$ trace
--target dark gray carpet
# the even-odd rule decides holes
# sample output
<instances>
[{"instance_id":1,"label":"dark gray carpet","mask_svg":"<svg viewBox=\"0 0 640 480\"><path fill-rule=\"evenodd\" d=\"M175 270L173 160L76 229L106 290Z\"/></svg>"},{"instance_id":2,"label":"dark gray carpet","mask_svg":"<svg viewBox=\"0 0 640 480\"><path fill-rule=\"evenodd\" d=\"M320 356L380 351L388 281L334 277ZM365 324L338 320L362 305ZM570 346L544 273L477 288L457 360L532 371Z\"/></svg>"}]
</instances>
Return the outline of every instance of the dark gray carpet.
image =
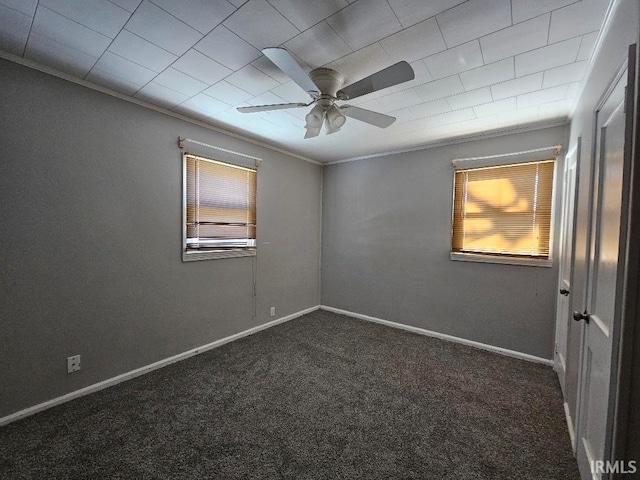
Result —
<instances>
[{"instance_id":1,"label":"dark gray carpet","mask_svg":"<svg viewBox=\"0 0 640 480\"><path fill-rule=\"evenodd\" d=\"M557 379L551 368L322 311L318 311L190 359L0 428L0 478L5 479L522 479L579 479L576 463L572 456Z\"/></svg>"}]
</instances>

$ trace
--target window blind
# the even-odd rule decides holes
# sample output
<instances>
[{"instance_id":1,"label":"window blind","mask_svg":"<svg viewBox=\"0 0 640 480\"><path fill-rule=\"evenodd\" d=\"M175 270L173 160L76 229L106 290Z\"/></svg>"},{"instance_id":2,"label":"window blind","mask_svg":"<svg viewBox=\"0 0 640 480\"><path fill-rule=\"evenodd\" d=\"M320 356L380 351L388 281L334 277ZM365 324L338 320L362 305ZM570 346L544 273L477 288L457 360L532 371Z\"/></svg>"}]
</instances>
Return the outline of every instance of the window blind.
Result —
<instances>
[{"instance_id":1,"label":"window blind","mask_svg":"<svg viewBox=\"0 0 640 480\"><path fill-rule=\"evenodd\" d=\"M257 173L255 169L238 166L185 153L185 173L186 203L185 207L186 251L208 250L253 249L256 244Z\"/></svg>"},{"instance_id":2,"label":"window blind","mask_svg":"<svg viewBox=\"0 0 640 480\"><path fill-rule=\"evenodd\" d=\"M548 259L550 252L550 240L554 167L555 161L552 159L526 163L456 170L455 175L452 251L457 252Z\"/></svg>"}]
</instances>

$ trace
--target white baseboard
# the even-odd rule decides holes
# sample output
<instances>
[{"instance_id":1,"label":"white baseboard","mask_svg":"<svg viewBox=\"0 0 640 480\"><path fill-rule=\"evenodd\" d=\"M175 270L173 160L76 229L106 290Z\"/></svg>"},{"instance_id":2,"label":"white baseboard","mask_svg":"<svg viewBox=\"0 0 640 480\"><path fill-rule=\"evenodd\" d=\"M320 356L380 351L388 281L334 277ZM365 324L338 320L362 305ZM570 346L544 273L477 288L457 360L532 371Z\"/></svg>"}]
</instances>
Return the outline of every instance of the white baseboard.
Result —
<instances>
[{"instance_id":1,"label":"white baseboard","mask_svg":"<svg viewBox=\"0 0 640 480\"><path fill-rule=\"evenodd\" d=\"M568 404L566 401L563 405L564 407L565 415L572 448L574 455L576 454L576 445L575 432Z\"/></svg>"},{"instance_id":2,"label":"white baseboard","mask_svg":"<svg viewBox=\"0 0 640 480\"><path fill-rule=\"evenodd\" d=\"M553 366L553 360L535 356L528 354L478 342L462 338L440 333L416 327L398 323L382 319L323 305L320 305L320 309L368 321L373 322L419 334L437 338L473 347L516 358L546 365Z\"/></svg>"},{"instance_id":3,"label":"white baseboard","mask_svg":"<svg viewBox=\"0 0 640 480\"><path fill-rule=\"evenodd\" d=\"M205 352L233 341L242 338L317 310L320 306L315 306L277 319L190 350L114 377L55 398L39 404L19 411L4 417L0 418L0 427L15 421L72 400L98 391L134 378L171 364Z\"/></svg>"}]
</instances>

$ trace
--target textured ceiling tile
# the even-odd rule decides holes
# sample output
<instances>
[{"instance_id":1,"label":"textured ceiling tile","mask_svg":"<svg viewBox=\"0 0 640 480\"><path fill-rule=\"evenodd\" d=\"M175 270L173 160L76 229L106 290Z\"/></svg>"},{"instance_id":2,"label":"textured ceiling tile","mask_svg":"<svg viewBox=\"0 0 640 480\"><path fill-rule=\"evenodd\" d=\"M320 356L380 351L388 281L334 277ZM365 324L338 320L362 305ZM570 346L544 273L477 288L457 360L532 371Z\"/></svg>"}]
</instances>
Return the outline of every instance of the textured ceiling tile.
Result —
<instances>
[{"instance_id":1,"label":"textured ceiling tile","mask_svg":"<svg viewBox=\"0 0 640 480\"><path fill-rule=\"evenodd\" d=\"M458 110L434 116L433 118L436 124L441 125L446 125L474 119L476 118L473 108L465 108L467 109Z\"/></svg>"},{"instance_id":2,"label":"textured ceiling tile","mask_svg":"<svg viewBox=\"0 0 640 480\"><path fill-rule=\"evenodd\" d=\"M544 72L543 88L548 88L582 80L586 71L588 63L587 61L583 61L554 68Z\"/></svg>"},{"instance_id":3,"label":"textured ceiling tile","mask_svg":"<svg viewBox=\"0 0 640 480\"><path fill-rule=\"evenodd\" d=\"M327 67L337 70L345 76L345 85L352 83L383 69L390 66L395 63L377 42L362 49L345 56L331 63Z\"/></svg>"},{"instance_id":4,"label":"textured ceiling tile","mask_svg":"<svg viewBox=\"0 0 640 480\"><path fill-rule=\"evenodd\" d=\"M216 83L232 73L233 71L216 62L205 55L193 49L191 49L176 61L173 65L174 68L209 85Z\"/></svg>"},{"instance_id":5,"label":"textured ceiling tile","mask_svg":"<svg viewBox=\"0 0 640 480\"><path fill-rule=\"evenodd\" d=\"M568 99L572 99L578 96L581 90L582 84L581 82L572 82L574 83L570 83L567 87L567 90L565 94L565 98Z\"/></svg>"},{"instance_id":6,"label":"textured ceiling tile","mask_svg":"<svg viewBox=\"0 0 640 480\"><path fill-rule=\"evenodd\" d=\"M513 20L514 24L540 15L576 2L578 0L512 0L513 16Z\"/></svg>"},{"instance_id":7,"label":"textured ceiling tile","mask_svg":"<svg viewBox=\"0 0 640 480\"><path fill-rule=\"evenodd\" d=\"M271 92L265 92L252 98L246 101L246 103L253 106L278 104L287 103L281 98L275 94Z\"/></svg>"},{"instance_id":8,"label":"textured ceiling tile","mask_svg":"<svg viewBox=\"0 0 640 480\"><path fill-rule=\"evenodd\" d=\"M227 104L202 93L199 93L175 108L175 110L182 111L193 111L201 113L207 116L214 116L218 113L230 108Z\"/></svg>"},{"instance_id":9,"label":"textured ceiling tile","mask_svg":"<svg viewBox=\"0 0 640 480\"><path fill-rule=\"evenodd\" d=\"M445 11L462 3L467 0L431 0L427 1L423 0L389 0L389 3L400 22L402 26L406 28Z\"/></svg>"},{"instance_id":10,"label":"textured ceiling tile","mask_svg":"<svg viewBox=\"0 0 640 480\"><path fill-rule=\"evenodd\" d=\"M254 95L258 95L278 86L280 84L272 78L262 72L251 65L247 65L226 78L228 82L237 87Z\"/></svg>"},{"instance_id":11,"label":"textured ceiling tile","mask_svg":"<svg viewBox=\"0 0 640 480\"><path fill-rule=\"evenodd\" d=\"M74 21L111 38L115 37L130 17L130 13L106 0L84 0L80 2L75 0L40 0L38 5L46 7Z\"/></svg>"},{"instance_id":12,"label":"textured ceiling tile","mask_svg":"<svg viewBox=\"0 0 640 480\"><path fill-rule=\"evenodd\" d=\"M477 117L481 117L510 111L516 109L516 97L512 97L501 100L493 102L475 106L473 107Z\"/></svg>"},{"instance_id":13,"label":"textured ceiling tile","mask_svg":"<svg viewBox=\"0 0 640 480\"><path fill-rule=\"evenodd\" d=\"M194 48L216 61L233 70L237 70L250 63L261 55L261 52L227 29L224 26L220 25L198 42Z\"/></svg>"},{"instance_id":14,"label":"textured ceiling tile","mask_svg":"<svg viewBox=\"0 0 640 480\"><path fill-rule=\"evenodd\" d=\"M236 10L236 8L226 0L181 0L179 3L174 0L150 0L155 4L197 30L203 34L208 33Z\"/></svg>"},{"instance_id":15,"label":"textured ceiling tile","mask_svg":"<svg viewBox=\"0 0 640 480\"><path fill-rule=\"evenodd\" d=\"M514 78L514 62L513 58L509 58L494 63L460 73L460 78L466 90L471 90L509 80Z\"/></svg>"},{"instance_id":16,"label":"textured ceiling tile","mask_svg":"<svg viewBox=\"0 0 640 480\"><path fill-rule=\"evenodd\" d=\"M154 82L188 96L192 96L203 90L207 87L207 84L173 68L170 67L154 78Z\"/></svg>"},{"instance_id":17,"label":"textured ceiling tile","mask_svg":"<svg viewBox=\"0 0 640 480\"><path fill-rule=\"evenodd\" d=\"M358 50L377 41L401 30L401 26L386 0L361 0L356 3L350 5L327 19L328 23L339 36L354 50Z\"/></svg>"},{"instance_id":18,"label":"textured ceiling tile","mask_svg":"<svg viewBox=\"0 0 640 480\"><path fill-rule=\"evenodd\" d=\"M73 48L87 54L98 58L106 49L112 40L108 37L70 20L44 7L38 7L33 23L32 32L37 33L54 40L59 43Z\"/></svg>"},{"instance_id":19,"label":"textured ceiling tile","mask_svg":"<svg viewBox=\"0 0 640 480\"><path fill-rule=\"evenodd\" d=\"M310 95L302 90L299 86L292 81L290 81L270 90L275 94L284 99L288 102L297 103L309 103L311 100Z\"/></svg>"},{"instance_id":20,"label":"textured ceiling tile","mask_svg":"<svg viewBox=\"0 0 640 480\"><path fill-rule=\"evenodd\" d=\"M547 40L550 18L550 14L546 14L541 16L507 28L481 38L480 42L485 62L489 63L547 45Z\"/></svg>"},{"instance_id":21,"label":"textured ceiling tile","mask_svg":"<svg viewBox=\"0 0 640 480\"><path fill-rule=\"evenodd\" d=\"M438 23L448 47L456 46L506 27L511 26L511 5L509 0L469 0L469 1L442 13L437 16Z\"/></svg>"},{"instance_id":22,"label":"textured ceiling tile","mask_svg":"<svg viewBox=\"0 0 640 480\"><path fill-rule=\"evenodd\" d=\"M551 18L551 24L549 34L549 44L553 43L597 30L601 27L608 4L610 0L582 0L582 1L554 11Z\"/></svg>"},{"instance_id":23,"label":"textured ceiling tile","mask_svg":"<svg viewBox=\"0 0 640 480\"><path fill-rule=\"evenodd\" d=\"M387 95L382 96L360 104L362 108L383 112L387 112L411 106L422 102L422 99L413 88L409 89Z\"/></svg>"},{"instance_id":24,"label":"textured ceiling tile","mask_svg":"<svg viewBox=\"0 0 640 480\"><path fill-rule=\"evenodd\" d=\"M0 6L5 6L20 13L24 14L30 17L34 17L35 10L39 0L0 0ZM7 13L3 10L1 10L3 15Z\"/></svg>"},{"instance_id":25,"label":"textured ceiling tile","mask_svg":"<svg viewBox=\"0 0 640 480\"><path fill-rule=\"evenodd\" d=\"M305 31L349 4L345 0L268 0L279 12L301 31Z\"/></svg>"},{"instance_id":26,"label":"textured ceiling tile","mask_svg":"<svg viewBox=\"0 0 640 480\"><path fill-rule=\"evenodd\" d=\"M595 31L590 33L583 36L577 58L577 61L588 60L593 52L599 32Z\"/></svg>"},{"instance_id":27,"label":"textured ceiling tile","mask_svg":"<svg viewBox=\"0 0 640 480\"><path fill-rule=\"evenodd\" d=\"M480 89L448 97L446 99L452 110L456 110L492 102L492 97L490 88L486 87Z\"/></svg>"},{"instance_id":28,"label":"textured ceiling tile","mask_svg":"<svg viewBox=\"0 0 640 480\"><path fill-rule=\"evenodd\" d=\"M573 102L566 100L560 100L562 101L553 102L540 105L538 112L538 115L542 117L547 117L551 118L556 117L564 117L568 116L571 107Z\"/></svg>"},{"instance_id":29,"label":"textured ceiling tile","mask_svg":"<svg viewBox=\"0 0 640 480\"><path fill-rule=\"evenodd\" d=\"M534 92L518 95L517 100L517 107L518 109L530 107L545 103L557 101L565 99L565 94L567 89L567 85L561 85L555 87L536 91Z\"/></svg>"},{"instance_id":30,"label":"textured ceiling tile","mask_svg":"<svg viewBox=\"0 0 640 480\"><path fill-rule=\"evenodd\" d=\"M258 49L270 47L276 47L290 39L299 33L299 30L296 28L265 0L250 0L222 23L229 29Z\"/></svg>"},{"instance_id":31,"label":"textured ceiling tile","mask_svg":"<svg viewBox=\"0 0 640 480\"><path fill-rule=\"evenodd\" d=\"M482 131L489 131L497 126L497 116L486 116L481 118L473 118L450 125L447 125L440 131L447 136L457 136L468 135Z\"/></svg>"},{"instance_id":32,"label":"textured ceiling tile","mask_svg":"<svg viewBox=\"0 0 640 480\"><path fill-rule=\"evenodd\" d=\"M521 121L526 122L534 122L537 120L537 116L539 107L537 105L535 106L511 111L498 114L497 116L500 123L520 123Z\"/></svg>"},{"instance_id":33,"label":"textured ceiling tile","mask_svg":"<svg viewBox=\"0 0 640 480\"><path fill-rule=\"evenodd\" d=\"M152 81L139 90L134 96L141 99L160 106L170 109L186 101L189 97L164 86L156 83Z\"/></svg>"},{"instance_id":34,"label":"textured ceiling tile","mask_svg":"<svg viewBox=\"0 0 640 480\"><path fill-rule=\"evenodd\" d=\"M94 68L124 80L130 83L141 86L149 82L157 73L107 51L99 59Z\"/></svg>"},{"instance_id":35,"label":"textured ceiling tile","mask_svg":"<svg viewBox=\"0 0 640 480\"><path fill-rule=\"evenodd\" d=\"M132 61L157 72L161 72L163 70L179 57L126 30L122 30L114 40L108 50L122 57Z\"/></svg>"},{"instance_id":36,"label":"textured ceiling tile","mask_svg":"<svg viewBox=\"0 0 640 480\"><path fill-rule=\"evenodd\" d=\"M232 106L238 105L252 98L253 95L232 85L224 80L223 80L201 92L203 93Z\"/></svg>"},{"instance_id":37,"label":"textured ceiling tile","mask_svg":"<svg viewBox=\"0 0 640 480\"><path fill-rule=\"evenodd\" d=\"M453 75L468 70L479 67L483 65L482 55L478 41L476 40L468 43L428 57L423 60L432 76L437 79Z\"/></svg>"},{"instance_id":38,"label":"textured ceiling tile","mask_svg":"<svg viewBox=\"0 0 640 480\"><path fill-rule=\"evenodd\" d=\"M176 55L181 55L185 52L196 42L203 36L200 33L155 5L145 0L131 17L126 25L126 29L168 51Z\"/></svg>"},{"instance_id":39,"label":"textured ceiling tile","mask_svg":"<svg viewBox=\"0 0 640 480\"><path fill-rule=\"evenodd\" d=\"M542 88L543 74L542 72L534 74L490 86L494 100L498 100L541 89Z\"/></svg>"},{"instance_id":40,"label":"textured ceiling tile","mask_svg":"<svg viewBox=\"0 0 640 480\"><path fill-rule=\"evenodd\" d=\"M15 10L0 5L0 49L15 55L21 56L24 50L32 23L32 18Z\"/></svg>"},{"instance_id":41,"label":"textured ceiling tile","mask_svg":"<svg viewBox=\"0 0 640 480\"><path fill-rule=\"evenodd\" d=\"M447 49L435 18L431 18L381 40L380 44L394 61L403 61L412 62L442 51Z\"/></svg>"},{"instance_id":42,"label":"textured ceiling tile","mask_svg":"<svg viewBox=\"0 0 640 480\"><path fill-rule=\"evenodd\" d=\"M89 72L97 60L97 58L81 52L72 48L58 43L48 38L33 32L30 36L25 53L25 57L38 63L49 66L63 72L82 78Z\"/></svg>"},{"instance_id":43,"label":"textured ceiling tile","mask_svg":"<svg viewBox=\"0 0 640 480\"><path fill-rule=\"evenodd\" d=\"M392 111L388 113L390 115L396 118L395 124L399 124L404 122L413 120L420 117L416 115L412 111L410 107L405 107L405 108Z\"/></svg>"},{"instance_id":44,"label":"textured ceiling tile","mask_svg":"<svg viewBox=\"0 0 640 480\"><path fill-rule=\"evenodd\" d=\"M448 102L444 99L439 99L437 100L420 103L409 108L413 114L415 118L420 118L437 115L451 111L451 108Z\"/></svg>"},{"instance_id":45,"label":"textured ceiling tile","mask_svg":"<svg viewBox=\"0 0 640 480\"><path fill-rule=\"evenodd\" d=\"M119 92L126 95L133 95L141 86L140 84L136 84L119 77L103 71L94 67L85 78L87 80L95 84L101 85L112 90Z\"/></svg>"},{"instance_id":46,"label":"textured ceiling tile","mask_svg":"<svg viewBox=\"0 0 640 480\"><path fill-rule=\"evenodd\" d=\"M428 83L415 87L416 91L424 101L429 101L453 95L464 92L464 88L458 76L458 75L447 78L445 78Z\"/></svg>"},{"instance_id":47,"label":"textured ceiling tile","mask_svg":"<svg viewBox=\"0 0 640 480\"><path fill-rule=\"evenodd\" d=\"M566 64L573 63L576 59L581 41L581 37L578 37L561 42L515 56L515 69L517 77L524 76L536 72L552 68Z\"/></svg>"},{"instance_id":48,"label":"textured ceiling tile","mask_svg":"<svg viewBox=\"0 0 640 480\"><path fill-rule=\"evenodd\" d=\"M326 22L322 22L286 42L284 46L298 57L303 59L308 65L314 68L327 64L352 52L351 48L332 30Z\"/></svg>"},{"instance_id":49,"label":"textured ceiling tile","mask_svg":"<svg viewBox=\"0 0 640 480\"><path fill-rule=\"evenodd\" d=\"M141 2L141 0L109 0L113 3L119 6L129 12L132 13L134 12Z\"/></svg>"}]
</instances>

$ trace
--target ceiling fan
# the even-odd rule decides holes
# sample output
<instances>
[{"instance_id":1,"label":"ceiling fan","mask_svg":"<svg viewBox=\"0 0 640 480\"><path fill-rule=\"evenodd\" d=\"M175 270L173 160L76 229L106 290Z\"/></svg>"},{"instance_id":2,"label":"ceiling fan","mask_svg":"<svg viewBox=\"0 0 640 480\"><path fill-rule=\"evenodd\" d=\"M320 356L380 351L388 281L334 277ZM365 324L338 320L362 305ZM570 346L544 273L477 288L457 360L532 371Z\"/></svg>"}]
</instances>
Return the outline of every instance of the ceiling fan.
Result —
<instances>
[{"instance_id":1,"label":"ceiling fan","mask_svg":"<svg viewBox=\"0 0 640 480\"><path fill-rule=\"evenodd\" d=\"M284 109L305 107L316 104L306 116L306 139L318 136L323 124L326 123L326 134L332 134L341 129L348 117L382 128L388 127L396 120L394 117L347 104L337 105L335 101L344 101L355 98L414 79L415 75L413 69L406 61L402 61L351 84L343 87L344 77L337 71L326 68L315 68L308 75L285 48L265 48L261 52L312 97L310 103L292 103L239 107L238 112L250 113Z\"/></svg>"}]
</instances>

